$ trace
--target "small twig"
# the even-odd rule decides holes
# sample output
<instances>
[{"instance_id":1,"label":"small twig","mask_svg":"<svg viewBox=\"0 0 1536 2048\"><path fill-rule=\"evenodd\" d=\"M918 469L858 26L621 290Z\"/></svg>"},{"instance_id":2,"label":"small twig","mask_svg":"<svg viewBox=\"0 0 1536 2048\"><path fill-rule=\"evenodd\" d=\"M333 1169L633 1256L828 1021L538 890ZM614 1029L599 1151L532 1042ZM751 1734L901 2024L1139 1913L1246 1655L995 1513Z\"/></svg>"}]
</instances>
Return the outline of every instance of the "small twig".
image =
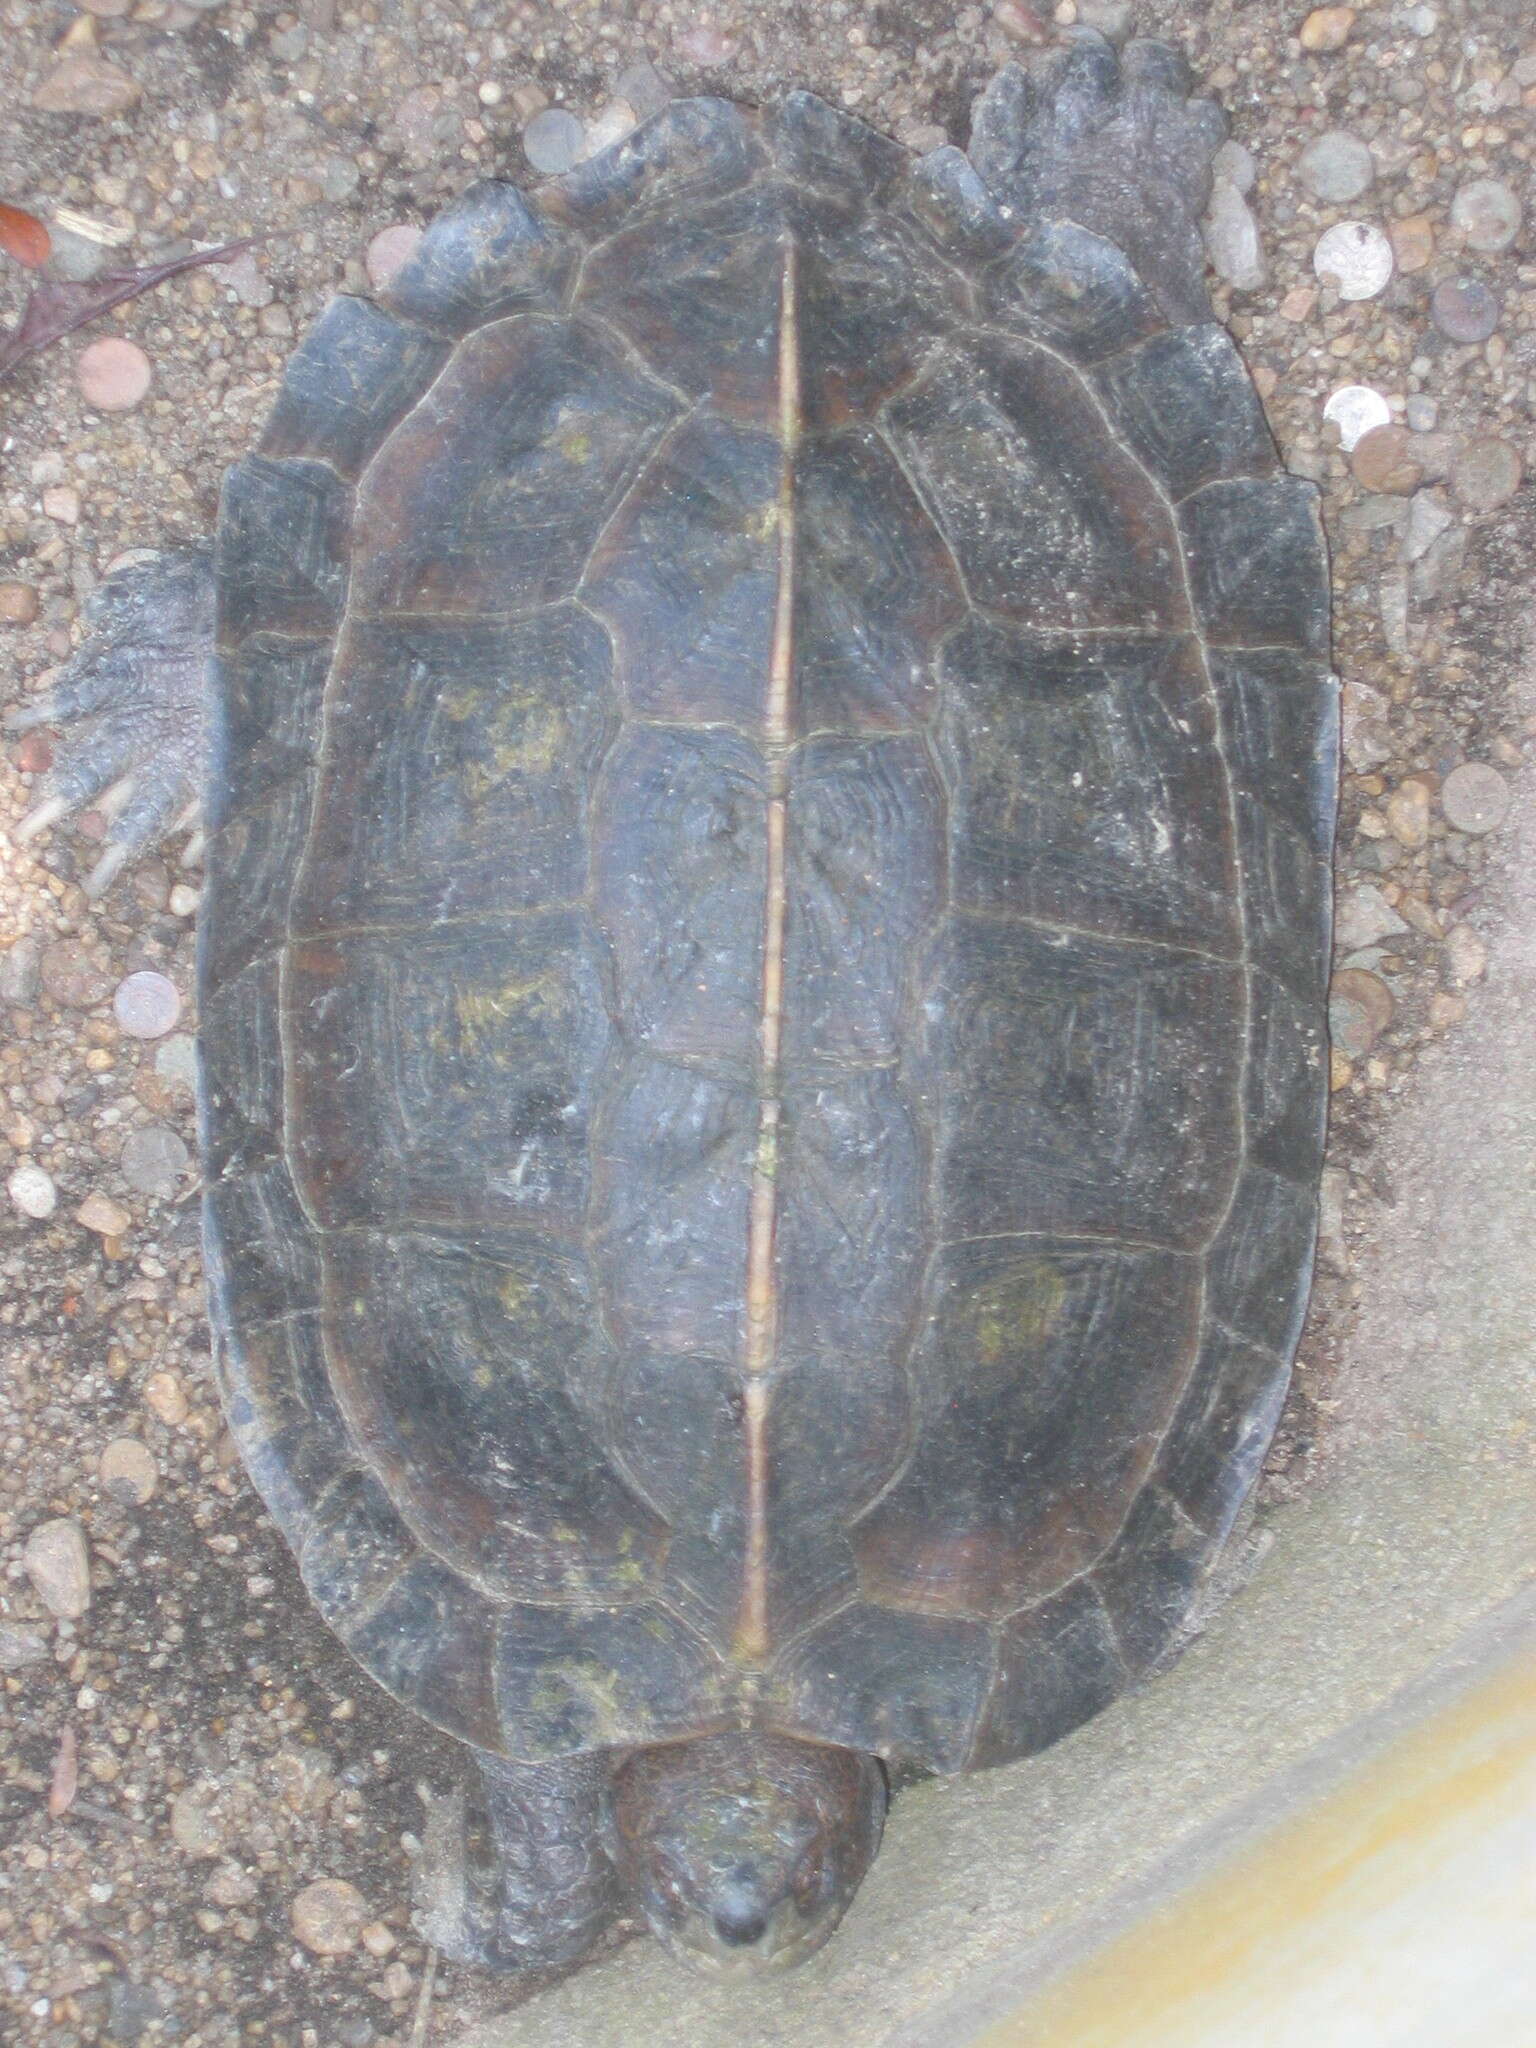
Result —
<instances>
[{"instance_id":1,"label":"small twig","mask_svg":"<svg viewBox=\"0 0 1536 2048\"><path fill-rule=\"evenodd\" d=\"M151 1830L138 1822L89 1800L76 1796L69 1809L69 1816L85 1818L119 1832L146 1839L150 1838Z\"/></svg>"},{"instance_id":2,"label":"small twig","mask_svg":"<svg viewBox=\"0 0 1536 2048\"><path fill-rule=\"evenodd\" d=\"M425 2048L439 1956L435 1947L429 1946L419 1995L407 2048Z\"/></svg>"}]
</instances>

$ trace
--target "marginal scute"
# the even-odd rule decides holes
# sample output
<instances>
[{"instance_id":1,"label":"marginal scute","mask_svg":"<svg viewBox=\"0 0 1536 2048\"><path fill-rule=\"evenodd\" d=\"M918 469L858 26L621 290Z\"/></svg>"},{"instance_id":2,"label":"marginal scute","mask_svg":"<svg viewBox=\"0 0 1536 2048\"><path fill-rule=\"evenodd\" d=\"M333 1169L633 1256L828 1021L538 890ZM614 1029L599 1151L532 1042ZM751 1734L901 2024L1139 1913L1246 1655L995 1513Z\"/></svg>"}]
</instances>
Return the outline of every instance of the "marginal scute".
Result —
<instances>
[{"instance_id":1,"label":"marginal scute","mask_svg":"<svg viewBox=\"0 0 1536 2048\"><path fill-rule=\"evenodd\" d=\"M1250 962L1310 999L1319 1000L1328 969L1332 880L1329 858L1337 800L1338 682L1318 661L1284 648L1259 651L1213 650L1209 659L1222 719L1223 743L1232 778Z\"/></svg>"},{"instance_id":2,"label":"marginal scute","mask_svg":"<svg viewBox=\"0 0 1536 2048\"><path fill-rule=\"evenodd\" d=\"M966 153L947 143L915 160L905 203L943 247L964 254L974 265L988 262L1013 243L1013 232Z\"/></svg>"},{"instance_id":3,"label":"marginal scute","mask_svg":"<svg viewBox=\"0 0 1536 2048\"><path fill-rule=\"evenodd\" d=\"M886 198L911 165L910 152L859 120L805 90L787 93L778 109L772 133L778 171L796 186L822 188L844 199L855 193L875 202Z\"/></svg>"},{"instance_id":4,"label":"marginal scute","mask_svg":"<svg viewBox=\"0 0 1536 2048\"><path fill-rule=\"evenodd\" d=\"M991 1674L994 1654L989 1630L980 1622L960 1617L900 1613L867 1602L850 1605L795 1641L781 1654L769 1676L765 1698L779 1727L874 1752L890 1762L946 1772L963 1769Z\"/></svg>"},{"instance_id":5,"label":"marginal scute","mask_svg":"<svg viewBox=\"0 0 1536 2048\"><path fill-rule=\"evenodd\" d=\"M372 1473L357 1468L344 1474L313 1505L311 1527L297 1558L305 1585L326 1619L339 1628L347 1624L356 1609L382 1595L419 1555L419 1546L383 1487Z\"/></svg>"},{"instance_id":6,"label":"marginal scute","mask_svg":"<svg viewBox=\"0 0 1536 2048\"><path fill-rule=\"evenodd\" d=\"M208 1081L203 1090L203 1169L208 1186L253 1171L272 1161L282 1140L284 1080L280 1022L278 961L270 956L250 965L226 984L205 986L200 1021L200 1055ZM282 1315L291 1304L284 1302L271 1311Z\"/></svg>"},{"instance_id":7,"label":"marginal scute","mask_svg":"<svg viewBox=\"0 0 1536 2048\"><path fill-rule=\"evenodd\" d=\"M1273 440L1254 386L1231 338L1218 324L1208 323L1153 337L1100 365L1094 378L1114 426L1175 499L1217 479L1269 475L1278 468Z\"/></svg>"},{"instance_id":8,"label":"marginal scute","mask_svg":"<svg viewBox=\"0 0 1536 2048\"><path fill-rule=\"evenodd\" d=\"M980 1769L1032 1753L1054 1742L1097 1713L1124 1688L1126 1677L1102 1603L1085 1581L1044 1602L1011 1616L998 1630L997 1673L976 1730L969 1766Z\"/></svg>"},{"instance_id":9,"label":"marginal scute","mask_svg":"<svg viewBox=\"0 0 1536 2048\"><path fill-rule=\"evenodd\" d=\"M1207 1312L1219 1324L1271 1352L1277 1360L1289 1358L1295 1348L1306 1303L1316 1225L1316 1201L1310 1189L1252 1165L1240 1173L1229 1212L1210 1248L1207 1279Z\"/></svg>"},{"instance_id":10,"label":"marginal scute","mask_svg":"<svg viewBox=\"0 0 1536 2048\"><path fill-rule=\"evenodd\" d=\"M1208 638L1219 646L1244 648L1285 647L1324 657L1329 645L1329 593L1316 486L1301 478L1282 476L1262 479L1219 480L1201 488L1181 503L1179 514L1196 613Z\"/></svg>"},{"instance_id":11,"label":"marginal scute","mask_svg":"<svg viewBox=\"0 0 1536 2048\"><path fill-rule=\"evenodd\" d=\"M487 180L473 185L431 222L421 242L378 296L393 315L454 338L483 323L525 310L557 308L580 256L579 245L558 234L532 212L520 191L509 183Z\"/></svg>"},{"instance_id":12,"label":"marginal scute","mask_svg":"<svg viewBox=\"0 0 1536 2048\"><path fill-rule=\"evenodd\" d=\"M594 236L661 212L674 219L761 178L771 163L753 114L724 99L700 97L674 100L620 142L536 191L532 203L546 219L574 226Z\"/></svg>"},{"instance_id":13,"label":"marginal scute","mask_svg":"<svg viewBox=\"0 0 1536 2048\"><path fill-rule=\"evenodd\" d=\"M306 771L276 786L267 797L225 818L219 828L216 854L210 865L206 910L200 937L200 974L206 989L229 982L252 962L276 950L286 939L293 864L304 843L311 816L315 782L314 773Z\"/></svg>"},{"instance_id":14,"label":"marginal scute","mask_svg":"<svg viewBox=\"0 0 1536 2048\"><path fill-rule=\"evenodd\" d=\"M236 465L227 476L222 494L216 554L219 589L219 637L221 648L230 648L251 630L322 641L334 632L344 603L351 544L352 490L334 470L320 463L253 455Z\"/></svg>"},{"instance_id":15,"label":"marginal scute","mask_svg":"<svg viewBox=\"0 0 1536 2048\"><path fill-rule=\"evenodd\" d=\"M313 768L319 744L323 696L332 657L330 641L293 640L282 635L256 631L218 654L215 660L213 766L205 799L205 826L218 833L237 812L272 799L280 788Z\"/></svg>"},{"instance_id":16,"label":"marginal scute","mask_svg":"<svg viewBox=\"0 0 1536 2048\"><path fill-rule=\"evenodd\" d=\"M1316 996L1301 997L1271 975L1255 969L1250 978L1250 1035L1244 1106L1248 1160L1304 1187L1314 1186L1321 1169L1327 1105L1327 1043L1321 1007Z\"/></svg>"},{"instance_id":17,"label":"marginal scute","mask_svg":"<svg viewBox=\"0 0 1536 2048\"><path fill-rule=\"evenodd\" d=\"M648 1605L578 1611L542 1606L513 1606L500 1611L497 1633L495 1677L502 1754L533 1762L613 1745L629 1746L709 1733L736 1723L721 1663L696 1634L662 1606Z\"/></svg>"},{"instance_id":18,"label":"marginal scute","mask_svg":"<svg viewBox=\"0 0 1536 2048\"><path fill-rule=\"evenodd\" d=\"M350 1651L394 1697L455 1738L492 1753L499 1747L500 1729L494 1693L493 1655L497 1610L481 1593L435 1559L420 1557L395 1580L385 1593L357 1616L339 1615L339 1632Z\"/></svg>"},{"instance_id":19,"label":"marginal scute","mask_svg":"<svg viewBox=\"0 0 1536 2048\"><path fill-rule=\"evenodd\" d=\"M379 445L425 390L449 354L449 343L403 324L366 299L344 295L336 298L290 359L280 392L258 445L260 453L273 458L296 457L322 461L354 482Z\"/></svg>"},{"instance_id":20,"label":"marginal scute","mask_svg":"<svg viewBox=\"0 0 1536 2048\"><path fill-rule=\"evenodd\" d=\"M1197 1356L1184 1399L1156 1465L1156 1487L1205 1538L1206 1554L1212 1556L1226 1537L1241 1503L1255 1482L1281 1408L1289 1377L1288 1368L1273 1353L1247 1343L1213 1321ZM1160 1519L1165 1542L1173 1531L1173 1549L1198 1561L1199 1553L1176 1518L1164 1511Z\"/></svg>"},{"instance_id":21,"label":"marginal scute","mask_svg":"<svg viewBox=\"0 0 1536 2048\"><path fill-rule=\"evenodd\" d=\"M984 300L990 312L1005 325L1019 325L1078 363L1091 365L1167 328L1167 318L1122 251L1109 241L1067 218L1033 221L984 275Z\"/></svg>"},{"instance_id":22,"label":"marginal scute","mask_svg":"<svg viewBox=\"0 0 1536 2048\"><path fill-rule=\"evenodd\" d=\"M1323 661L1288 649L1246 650L1212 649L1208 659L1222 719L1223 743L1236 786L1273 810L1326 857L1332 845L1336 809L1340 685Z\"/></svg>"},{"instance_id":23,"label":"marginal scute","mask_svg":"<svg viewBox=\"0 0 1536 2048\"><path fill-rule=\"evenodd\" d=\"M1092 1576L1092 1584L1103 1603L1120 1657L1133 1675L1151 1668L1176 1647L1180 1630L1187 1621L1206 1571L1220 1543L1194 1523L1168 1492L1155 1483L1141 1490L1115 1546Z\"/></svg>"}]
</instances>

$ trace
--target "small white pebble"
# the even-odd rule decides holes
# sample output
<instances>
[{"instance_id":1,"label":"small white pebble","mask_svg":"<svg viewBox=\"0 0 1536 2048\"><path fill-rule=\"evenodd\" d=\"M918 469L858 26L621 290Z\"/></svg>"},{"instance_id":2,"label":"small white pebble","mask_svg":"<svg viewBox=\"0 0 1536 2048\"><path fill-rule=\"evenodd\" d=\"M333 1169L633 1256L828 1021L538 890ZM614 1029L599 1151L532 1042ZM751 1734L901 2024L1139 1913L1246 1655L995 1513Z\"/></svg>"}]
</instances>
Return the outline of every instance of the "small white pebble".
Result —
<instances>
[{"instance_id":1,"label":"small white pebble","mask_svg":"<svg viewBox=\"0 0 1536 2048\"><path fill-rule=\"evenodd\" d=\"M35 1164L26 1163L16 1167L9 1177L7 1185L11 1202L20 1213L35 1220L43 1220L52 1215L57 1205L57 1188L52 1178L45 1169Z\"/></svg>"},{"instance_id":2,"label":"small white pebble","mask_svg":"<svg viewBox=\"0 0 1536 2048\"><path fill-rule=\"evenodd\" d=\"M486 80L481 82L477 88L477 97L482 106L493 107L499 105L504 98L504 87L497 80Z\"/></svg>"}]
</instances>

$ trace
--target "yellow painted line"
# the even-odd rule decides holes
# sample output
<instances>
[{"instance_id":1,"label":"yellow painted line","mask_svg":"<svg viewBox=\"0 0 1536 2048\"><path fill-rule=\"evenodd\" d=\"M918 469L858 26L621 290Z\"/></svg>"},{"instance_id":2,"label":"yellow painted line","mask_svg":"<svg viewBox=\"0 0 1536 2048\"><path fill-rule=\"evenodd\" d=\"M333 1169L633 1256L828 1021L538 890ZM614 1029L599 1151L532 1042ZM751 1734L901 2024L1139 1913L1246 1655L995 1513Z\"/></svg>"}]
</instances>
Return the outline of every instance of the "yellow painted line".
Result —
<instances>
[{"instance_id":1,"label":"yellow painted line","mask_svg":"<svg viewBox=\"0 0 1536 2048\"><path fill-rule=\"evenodd\" d=\"M1485 1681L1370 1757L1343 1784L1144 1918L972 2040L980 2048L1411 2048L1536 2048L1536 1652L1528 1646Z\"/></svg>"}]
</instances>

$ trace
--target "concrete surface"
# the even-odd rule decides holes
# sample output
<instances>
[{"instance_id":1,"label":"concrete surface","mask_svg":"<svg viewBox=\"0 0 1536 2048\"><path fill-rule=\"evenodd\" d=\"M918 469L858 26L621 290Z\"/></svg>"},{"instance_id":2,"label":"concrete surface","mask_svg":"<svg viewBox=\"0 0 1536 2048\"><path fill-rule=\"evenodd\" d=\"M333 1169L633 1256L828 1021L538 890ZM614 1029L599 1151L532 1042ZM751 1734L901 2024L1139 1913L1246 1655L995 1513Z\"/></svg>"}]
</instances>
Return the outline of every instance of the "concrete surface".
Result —
<instances>
[{"instance_id":1,"label":"concrete surface","mask_svg":"<svg viewBox=\"0 0 1536 2048\"><path fill-rule=\"evenodd\" d=\"M963 2042L1101 1938L1167 1885L1170 1856L1244 1825L1256 1806L1287 1798L1282 1776L1377 1712L1536 1575L1536 1181L1536 806L1518 803L1488 981L1464 1030L1424 1058L1413 1092L1373 1162L1373 1182L1396 1196L1375 1215L1356 1269L1362 1307L1338 1375L1340 1444L1326 1478L1264 1527L1254 1575L1173 1670L1044 1756L988 1775L918 1786L897 1800L880 1858L839 1937L798 1974L742 1991L686 1976L650 1942L638 1942L518 2010L460 2036L454 2048L643 2048L654 2041L709 2048L828 2043L929 2048Z\"/></svg>"}]
</instances>

